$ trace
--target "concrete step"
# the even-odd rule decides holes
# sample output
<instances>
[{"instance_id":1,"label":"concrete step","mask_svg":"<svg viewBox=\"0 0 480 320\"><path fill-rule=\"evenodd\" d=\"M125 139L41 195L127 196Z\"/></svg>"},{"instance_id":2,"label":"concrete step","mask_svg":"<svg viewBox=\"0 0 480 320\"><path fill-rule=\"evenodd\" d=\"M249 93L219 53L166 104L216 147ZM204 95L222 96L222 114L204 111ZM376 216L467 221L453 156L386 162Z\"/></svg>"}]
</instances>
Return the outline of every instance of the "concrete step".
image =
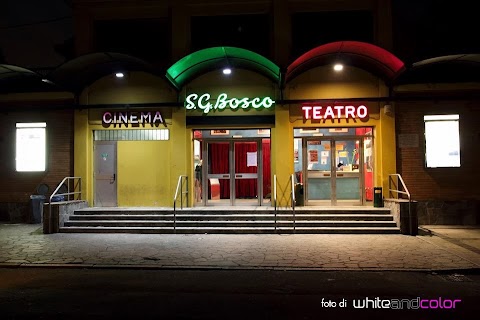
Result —
<instances>
[{"instance_id":1,"label":"concrete step","mask_svg":"<svg viewBox=\"0 0 480 320\"><path fill-rule=\"evenodd\" d=\"M145 234L171 234L175 233L180 234L273 234L277 233L302 234L400 234L399 228L387 227L380 228L358 227L341 228L337 227L299 228L277 228L276 231L274 227L264 228L235 227L229 228L176 228L178 229L159 227L151 227L147 228L139 227L124 228L118 227L70 227L66 228L60 228L60 232L77 233L122 233Z\"/></svg>"},{"instance_id":2,"label":"concrete step","mask_svg":"<svg viewBox=\"0 0 480 320\"><path fill-rule=\"evenodd\" d=\"M271 213L265 214L185 214L183 213L176 216L177 221L208 221L223 220L235 221L258 220L275 220L275 215ZM308 220L346 220L369 221L390 221L394 218L389 214L306 214L301 213L294 216L297 221ZM157 215L146 214L142 215L107 214L95 215L91 214L87 215L80 214L80 215L75 214L69 217L71 221L84 221L107 220L113 220L117 221L132 220L165 221L173 220L173 214ZM277 220L293 220L293 214L277 214Z\"/></svg>"},{"instance_id":3,"label":"concrete step","mask_svg":"<svg viewBox=\"0 0 480 320\"><path fill-rule=\"evenodd\" d=\"M173 221L166 221L162 222L156 221L138 221L134 220L128 221L96 220L94 221L69 221L65 222L65 227L136 227L173 227ZM187 227L208 228L212 227L216 228L245 227L259 228L262 227L272 227L275 225L274 221L263 221L258 221L176 221L176 227ZM394 227L397 225L392 221L343 221L337 220L329 221L316 220L314 221L296 221L295 225L299 227ZM278 227L293 227L293 222L281 220L276 222Z\"/></svg>"},{"instance_id":4,"label":"concrete step","mask_svg":"<svg viewBox=\"0 0 480 320\"><path fill-rule=\"evenodd\" d=\"M115 233L196 233L201 234L210 233L225 234L250 233L254 234L263 233L293 233L294 228L292 211L288 209L277 210L277 222L275 226L275 211L270 207L244 207L242 208L188 208L176 211L176 230L174 230L174 213L172 208L88 208L75 211L60 232ZM353 208L318 208L300 207L295 212L295 233L313 233L371 234L400 233L388 208L357 207Z\"/></svg>"},{"instance_id":5,"label":"concrete step","mask_svg":"<svg viewBox=\"0 0 480 320\"><path fill-rule=\"evenodd\" d=\"M74 214L77 215L173 215L173 209L162 209L140 208L133 209L125 208L87 208L83 209L75 210ZM270 207L259 209L225 210L213 208L211 210L190 208L175 211L177 215L189 214L190 215L231 215L254 214L274 214L274 209ZM370 208L358 207L358 209L305 209L300 209L295 210L295 214L332 214L339 215L362 214L391 214L390 210L385 208ZM283 209L277 210L277 214L292 214L292 209Z\"/></svg>"}]
</instances>

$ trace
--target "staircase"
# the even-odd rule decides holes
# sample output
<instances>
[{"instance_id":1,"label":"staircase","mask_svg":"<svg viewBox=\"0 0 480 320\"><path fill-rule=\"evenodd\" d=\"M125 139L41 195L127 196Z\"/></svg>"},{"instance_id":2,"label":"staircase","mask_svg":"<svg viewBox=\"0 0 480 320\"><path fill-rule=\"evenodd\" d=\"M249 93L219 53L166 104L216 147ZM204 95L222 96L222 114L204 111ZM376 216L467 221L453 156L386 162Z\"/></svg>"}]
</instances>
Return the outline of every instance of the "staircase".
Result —
<instances>
[{"instance_id":1,"label":"staircase","mask_svg":"<svg viewBox=\"0 0 480 320\"><path fill-rule=\"evenodd\" d=\"M185 234L263 234L286 233L311 234L399 234L400 230L397 226L389 209L383 208L359 207L340 208L298 207L295 212L295 230L294 230L292 211L284 209L277 211L277 221L275 230L275 214L272 207L224 207L220 208L209 207L207 208L189 208L176 211L176 224L174 220L174 213L172 208L88 208L75 210L63 227L60 228L60 232L75 233L120 233Z\"/></svg>"}]
</instances>

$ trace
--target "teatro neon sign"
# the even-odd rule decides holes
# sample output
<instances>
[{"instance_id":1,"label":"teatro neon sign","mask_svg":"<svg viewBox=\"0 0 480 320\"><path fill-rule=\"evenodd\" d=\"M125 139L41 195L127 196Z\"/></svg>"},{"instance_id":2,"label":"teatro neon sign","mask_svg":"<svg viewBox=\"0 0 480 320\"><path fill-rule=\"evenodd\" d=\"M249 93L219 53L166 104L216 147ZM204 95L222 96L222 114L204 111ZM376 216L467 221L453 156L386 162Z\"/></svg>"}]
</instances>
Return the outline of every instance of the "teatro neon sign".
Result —
<instances>
[{"instance_id":1,"label":"teatro neon sign","mask_svg":"<svg viewBox=\"0 0 480 320\"><path fill-rule=\"evenodd\" d=\"M307 105L302 105L303 118L306 120L312 119L315 120L332 119L336 119L344 117L348 119L363 119L367 118L368 114L368 108L364 105L359 105L357 106L349 105L317 106Z\"/></svg>"},{"instance_id":2,"label":"teatro neon sign","mask_svg":"<svg viewBox=\"0 0 480 320\"><path fill-rule=\"evenodd\" d=\"M206 114L213 110L222 110L226 108L229 108L233 110L240 109L245 109L252 108L256 109L263 108L269 108L275 104L275 101L268 97L261 98L257 97L252 99L247 97L243 98L231 98L229 99L226 93L221 93L213 103L209 102L211 98L210 94L206 93L200 96L197 94L193 93L188 95L186 99L186 109L189 110L201 109Z\"/></svg>"},{"instance_id":3,"label":"teatro neon sign","mask_svg":"<svg viewBox=\"0 0 480 320\"><path fill-rule=\"evenodd\" d=\"M129 124L133 125L146 124L165 124L162 116L160 111L152 112L108 112L108 111L103 113L102 120L103 124L109 125L112 124L122 124L127 126Z\"/></svg>"}]
</instances>

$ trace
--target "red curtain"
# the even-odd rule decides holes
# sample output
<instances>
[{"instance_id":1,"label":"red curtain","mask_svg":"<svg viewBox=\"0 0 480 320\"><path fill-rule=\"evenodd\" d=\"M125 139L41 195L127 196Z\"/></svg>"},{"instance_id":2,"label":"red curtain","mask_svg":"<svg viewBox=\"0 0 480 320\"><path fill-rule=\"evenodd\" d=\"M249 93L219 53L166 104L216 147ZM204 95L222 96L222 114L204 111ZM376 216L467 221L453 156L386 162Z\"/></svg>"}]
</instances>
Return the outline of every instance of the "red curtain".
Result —
<instances>
[{"instance_id":1,"label":"red curtain","mask_svg":"<svg viewBox=\"0 0 480 320\"><path fill-rule=\"evenodd\" d=\"M229 142L218 142L216 143L210 143L208 153L209 151L209 173L214 174L229 174ZM228 179L219 179L220 187L220 199L230 199L230 187ZM208 181L209 185L208 190L210 198L210 181Z\"/></svg>"},{"instance_id":2,"label":"red curtain","mask_svg":"<svg viewBox=\"0 0 480 320\"><path fill-rule=\"evenodd\" d=\"M228 174L229 142L209 143L209 154L210 164L209 172L213 174ZM257 146L256 142L235 142L235 173L257 173L258 166L247 166L247 152L257 152ZM264 195L259 195L263 197L271 192L271 164L270 139L262 139L263 157L262 161L263 167L263 185ZM254 179L236 179L235 183L236 193L236 198L254 198L258 195L257 186L257 181ZM219 179L220 185L220 195L221 199L230 199L230 194L229 181L226 179Z\"/></svg>"},{"instance_id":3,"label":"red curtain","mask_svg":"<svg viewBox=\"0 0 480 320\"><path fill-rule=\"evenodd\" d=\"M262 139L263 163L263 194L264 192L263 199L267 195L271 193L271 158L270 139Z\"/></svg>"},{"instance_id":4,"label":"red curtain","mask_svg":"<svg viewBox=\"0 0 480 320\"><path fill-rule=\"evenodd\" d=\"M235 142L235 173L258 173L258 166L247 166L247 152L257 152L257 142ZM257 188L257 179L236 179L235 182L236 198L247 198L249 199L254 198L258 195Z\"/></svg>"}]
</instances>

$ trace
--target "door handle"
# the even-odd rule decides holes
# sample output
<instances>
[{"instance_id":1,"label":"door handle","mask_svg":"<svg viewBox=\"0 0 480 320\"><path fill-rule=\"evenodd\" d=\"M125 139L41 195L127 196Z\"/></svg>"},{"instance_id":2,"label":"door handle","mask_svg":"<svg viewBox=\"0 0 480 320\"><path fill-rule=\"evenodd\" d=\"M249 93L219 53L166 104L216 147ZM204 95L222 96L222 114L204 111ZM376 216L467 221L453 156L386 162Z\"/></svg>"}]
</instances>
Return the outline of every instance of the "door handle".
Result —
<instances>
[{"instance_id":1,"label":"door handle","mask_svg":"<svg viewBox=\"0 0 480 320\"><path fill-rule=\"evenodd\" d=\"M234 176L237 178L240 178L244 176L240 174L238 174Z\"/></svg>"},{"instance_id":2,"label":"door handle","mask_svg":"<svg viewBox=\"0 0 480 320\"><path fill-rule=\"evenodd\" d=\"M345 175L343 174L337 174L338 177L343 177Z\"/></svg>"},{"instance_id":3,"label":"door handle","mask_svg":"<svg viewBox=\"0 0 480 320\"><path fill-rule=\"evenodd\" d=\"M223 178L229 178L231 176L229 175L223 175Z\"/></svg>"},{"instance_id":4,"label":"door handle","mask_svg":"<svg viewBox=\"0 0 480 320\"><path fill-rule=\"evenodd\" d=\"M110 184L113 184L116 180L116 175L114 172L113 176L113 180L110 181Z\"/></svg>"},{"instance_id":5,"label":"door handle","mask_svg":"<svg viewBox=\"0 0 480 320\"><path fill-rule=\"evenodd\" d=\"M325 177L329 177L331 175L329 174L324 174Z\"/></svg>"}]
</instances>

